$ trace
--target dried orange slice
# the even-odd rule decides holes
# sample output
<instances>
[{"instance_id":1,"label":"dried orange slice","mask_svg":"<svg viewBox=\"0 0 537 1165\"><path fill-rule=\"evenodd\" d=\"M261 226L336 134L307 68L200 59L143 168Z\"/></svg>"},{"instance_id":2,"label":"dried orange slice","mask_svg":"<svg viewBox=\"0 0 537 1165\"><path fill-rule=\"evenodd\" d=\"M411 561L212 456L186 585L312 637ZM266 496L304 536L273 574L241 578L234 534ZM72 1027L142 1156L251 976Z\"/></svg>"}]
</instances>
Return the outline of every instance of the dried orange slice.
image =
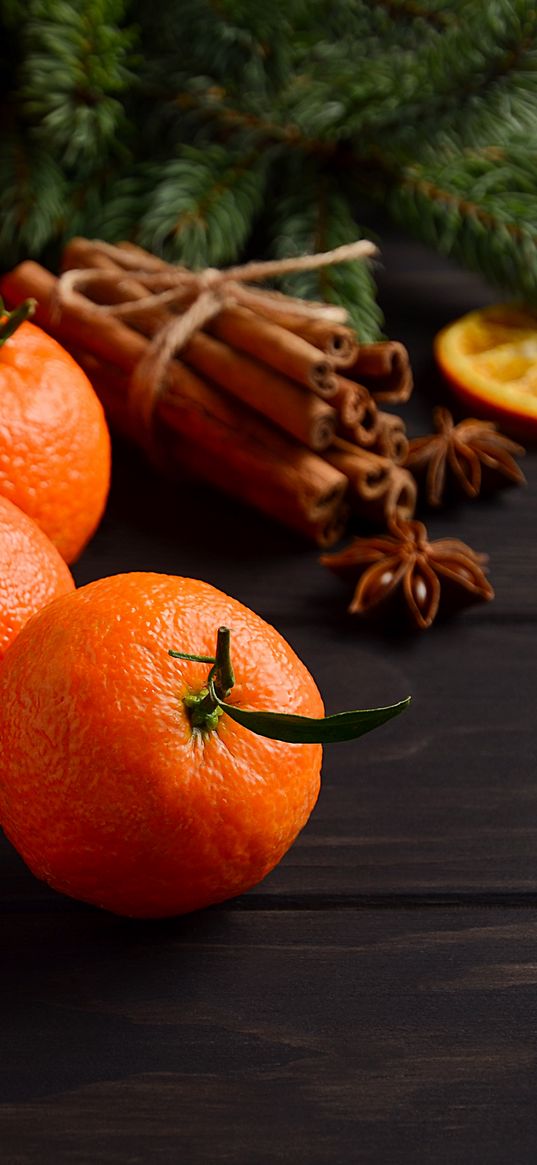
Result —
<instances>
[{"instance_id":1,"label":"dried orange slice","mask_svg":"<svg viewBox=\"0 0 537 1165\"><path fill-rule=\"evenodd\" d=\"M515 304L502 304L483 308L469 313L444 328L435 338L435 355L440 369L456 393L482 415L490 417L523 437L537 437L537 313Z\"/></svg>"}]
</instances>

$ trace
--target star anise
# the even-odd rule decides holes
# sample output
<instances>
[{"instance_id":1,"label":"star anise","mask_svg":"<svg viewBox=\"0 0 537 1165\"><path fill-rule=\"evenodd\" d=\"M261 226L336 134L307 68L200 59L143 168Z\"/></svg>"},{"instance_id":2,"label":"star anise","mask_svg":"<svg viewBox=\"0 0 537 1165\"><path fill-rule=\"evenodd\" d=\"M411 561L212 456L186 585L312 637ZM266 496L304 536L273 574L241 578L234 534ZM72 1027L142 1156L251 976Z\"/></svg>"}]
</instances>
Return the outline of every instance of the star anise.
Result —
<instances>
[{"instance_id":1,"label":"star anise","mask_svg":"<svg viewBox=\"0 0 537 1165\"><path fill-rule=\"evenodd\" d=\"M322 556L321 562L343 578L357 583L349 609L352 614L368 615L376 613L386 615L402 610L417 628L426 629L433 623L440 606L461 606L476 600L491 600L495 594L483 571L488 557L476 552L460 540L451 538L429 541L425 525L421 521L390 521L388 535L355 538L343 552Z\"/></svg>"},{"instance_id":2,"label":"star anise","mask_svg":"<svg viewBox=\"0 0 537 1165\"><path fill-rule=\"evenodd\" d=\"M448 488L454 488L471 498L476 497L483 487L490 488L525 482L525 476L513 457L524 455L525 449L503 435L492 422L469 418L456 425L449 411L444 407L438 407L433 411L434 434L411 439L405 465L419 479L424 479L426 499L430 506L439 506Z\"/></svg>"}]
</instances>

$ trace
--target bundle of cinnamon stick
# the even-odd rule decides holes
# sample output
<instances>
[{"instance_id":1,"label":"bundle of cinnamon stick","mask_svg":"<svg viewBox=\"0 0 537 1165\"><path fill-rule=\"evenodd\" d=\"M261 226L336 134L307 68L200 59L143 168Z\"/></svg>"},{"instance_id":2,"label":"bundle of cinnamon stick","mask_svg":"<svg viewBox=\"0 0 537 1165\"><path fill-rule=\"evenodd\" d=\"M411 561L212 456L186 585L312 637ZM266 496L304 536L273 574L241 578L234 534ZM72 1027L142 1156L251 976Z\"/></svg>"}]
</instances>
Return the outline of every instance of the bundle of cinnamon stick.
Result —
<instances>
[{"instance_id":1,"label":"bundle of cinnamon stick","mask_svg":"<svg viewBox=\"0 0 537 1165\"><path fill-rule=\"evenodd\" d=\"M189 298L174 291L174 268L132 244L109 245L76 237L64 250L60 280L34 262L24 262L1 279L0 291L9 307L30 296L37 300L36 322L61 342L85 370L102 401L113 429L145 446L168 471L173 466L259 508L322 547L331 546L344 534L350 511L379 526L395 517L410 518L415 510L416 489L413 477L402 466L408 448L402 419L382 411L378 403L405 401L413 386L406 348L392 341L362 346L351 328L332 319L312 318L290 309L285 296L250 294L246 302L226 303L160 364L154 340L189 307Z\"/></svg>"}]
</instances>

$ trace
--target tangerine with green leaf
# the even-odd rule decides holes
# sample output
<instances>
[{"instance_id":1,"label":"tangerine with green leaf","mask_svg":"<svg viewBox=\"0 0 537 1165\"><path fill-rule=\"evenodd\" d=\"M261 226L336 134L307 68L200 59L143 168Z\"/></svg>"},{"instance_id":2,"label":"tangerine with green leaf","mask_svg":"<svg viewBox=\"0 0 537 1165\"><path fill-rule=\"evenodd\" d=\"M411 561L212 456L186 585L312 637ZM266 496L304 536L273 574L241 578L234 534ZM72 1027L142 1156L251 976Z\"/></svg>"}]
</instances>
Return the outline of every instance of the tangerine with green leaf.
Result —
<instances>
[{"instance_id":1,"label":"tangerine with green leaf","mask_svg":"<svg viewBox=\"0 0 537 1165\"><path fill-rule=\"evenodd\" d=\"M151 573L131 573L98 580L48 605L18 637L0 670L0 819L7 835L34 873L59 891L127 916L160 917L191 911L241 893L258 883L280 860L306 822L318 797L323 741L359 735L399 712L403 706L323 718L323 702L313 678L280 633L242 604L202 581Z\"/></svg>"}]
</instances>

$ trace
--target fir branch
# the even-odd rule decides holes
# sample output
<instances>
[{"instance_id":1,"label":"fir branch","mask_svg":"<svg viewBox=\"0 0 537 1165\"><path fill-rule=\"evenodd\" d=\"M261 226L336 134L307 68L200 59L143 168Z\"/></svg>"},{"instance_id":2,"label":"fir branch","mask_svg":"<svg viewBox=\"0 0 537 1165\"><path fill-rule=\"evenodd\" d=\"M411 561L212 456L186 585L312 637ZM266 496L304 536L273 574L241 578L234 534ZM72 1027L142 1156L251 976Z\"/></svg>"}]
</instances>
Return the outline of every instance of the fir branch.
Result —
<instances>
[{"instance_id":1,"label":"fir branch","mask_svg":"<svg viewBox=\"0 0 537 1165\"><path fill-rule=\"evenodd\" d=\"M155 22L154 13L145 2L132 4L132 13L142 31L142 42L148 35L154 48L153 63L149 61L144 72L144 83L162 82L162 65L165 60L165 74L169 76L185 71L185 45L188 45L188 71L191 76L202 76L232 92L238 92L255 107L267 101L267 95L283 83L291 64L290 54L293 46L293 20L303 8L302 0L272 0L271 4L242 3L235 0L181 0L161 0L159 7L159 20Z\"/></svg>"},{"instance_id":2,"label":"fir branch","mask_svg":"<svg viewBox=\"0 0 537 1165\"><path fill-rule=\"evenodd\" d=\"M316 170L312 162L292 166L283 177L278 173L278 197L271 227L273 253L279 258L329 250L367 235L357 224L351 213L348 201L342 193L337 180L330 172ZM337 304L345 307L363 342L371 342L379 337L382 324L382 314L376 300L375 283L368 263L356 261L322 269L318 271L293 274L280 281L281 288L288 294Z\"/></svg>"},{"instance_id":3,"label":"fir branch","mask_svg":"<svg viewBox=\"0 0 537 1165\"><path fill-rule=\"evenodd\" d=\"M281 100L282 116L308 134L339 139L366 136L370 140L399 125L416 125L415 137L419 137L419 119L445 107L448 100L477 92L492 79L510 71L520 44L534 39L537 32L537 12L533 0L498 0L492 5L483 5L480 0L471 0L466 5L464 21L430 40L428 36L412 51L402 51L392 45L385 51L358 59L341 54L337 45L321 42L310 63L309 71L295 74Z\"/></svg>"},{"instance_id":4,"label":"fir branch","mask_svg":"<svg viewBox=\"0 0 537 1165\"><path fill-rule=\"evenodd\" d=\"M465 265L484 274L486 278L515 293L521 293L533 302L537 302L537 161L522 145L508 150L471 152L460 158L439 159L436 165L425 166L417 163L404 168L388 195L388 206L395 218L425 242L431 244L442 253L462 260Z\"/></svg>"},{"instance_id":5,"label":"fir branch","mask_svg":"<svg viewBox=\"0 0 537 1165\"><path fill-rule=\"evenodd\" d=\"M147 164L135 167L130 171L113 170L104 174L94 174L92 183L87 194L85 184L76 187L71 201L72 207L68 222L68 235L82 234L99 237L110 242L136 238L141 218L148 207L155 184L155 168Z\"/></svg>"},{"instance_id":6,"label":"fir branch","mask_svg":"<svg viewBox=\"0 0 537 1165\"><path fill-rule=\"evenodd\" d=\"M174 103L183 116L181 124L191 111L194 115L194 124L197 128L205 122L213 125L213 132L235 130L251 133L257 145L281 143L293 149L299 149L305 152L318 153L325 157L332 155L337 147L335 143L323 141L314 136L307 136L294 124L269 120L268 116L258 115L242 109L230 101L225 91L212 87L190 86L172 96Z\"/></svg>"},{"instance_id":7,"label":"fir branch","mask_svg":"<svg viewBox=\"0 0 537 1165\"><path fill-rule=\"evenodd\" d=\"M424 142L462 141L476 144L487 130L508 134L515 124L529 124L535 109L537 11L532 0L503 0L484 10L480 0L450 5L451 20L445 32L430 31L420 18L411 23L408 44L396 22L386 24L368 4L334 0L329 9L317 0L311 13L311 45L301 33L295 35L294 66L286 85L267 106L258 101L254 109L249 91L236 93L203 77L182 76L183 90L176 95L177 107L222 124L256 128L264 137L319 152L352 137L369 148L390 130L394 150L410 155L422 151ZM341 35L348 19L352 24L342 52ZM321 25L324 34L314 39Z\"/></svg>"},{"instance_id":8,"label":"fir branch","mask_svg":"<svg viewBox=\"0 0 537 1165\"><path fill-rule=\"evenodd\" d=\"M474 102L477 107L484 93L500 85L505 77L511 82L513 73L524 54L534 48L537 34L537 11L533 0L503 0L499 3L484 5L477 0L466 6L463 20L425 49L416 63L417 71L415 82L418 91L414 100L402 108L403 119L412 124L415 117L424 118L439 131L439 119L446 110L459 113L461 128ZM421 125L415 137L418 143L423 132Z\"/></svg>"},{"instance_id":9,"label":"fir branch","mask_svg":"<svg viewBox=\"0 0 537 1165\"><path fill-rule=\"evenodd\" d=\"M0 40L0 92L4 101L11 95L16 83L17 74L22 58L22 51L20 43L20 24L24 17L20 9L20 0L3 0L1 9ZM1 124L5 125L4 119Z\"/></svg>"},{"instance_id":10,"label":"fir branch","mask_svg":"<svg viewBox=\"0 0 537 1165\"><path fill-rule=\"evenodd\" d=\"M128 0L127 17L121 0L87 0L75 6L61 0L3 0L1 19L3 146L2 232L4 260L39 252L72 231L135 237L191 264L226 263L237 260L261 211L267 169L277 158L269 210L296 251L331 245L357 235L351 209L353 187L378 201L419 236L516 290L534 297L537 266L534 231L537 178L532 161L537 129L537 10L532 0L379 0L274 0L267 6L252 0L163 0L157 13L140 0ZM372 288L340 287L337 275L328 295L367 300ZM133 36L125 19L138 23L141 50L135 77L129 67ZM304 294L322 294L309 284Z\"/></svg>"},{"instance_id":11,"label":"fir branch","mask_svg":"<svg viewBox=\"0 0 537 1165\"><path fill-rule=\"evenodd\" d=\"M385 0L372 4L367 0L329 0L310 0L308 11L309 44L302 32L294 56L296 68L308 68L307 51L316 50L320 44L322 54L327 44L345 44L345 57L358 63L391 48L398 51L415 50L440 32L457 23L461 6L467 4L467 0L453 0L448 9L443 0L425 0L415 3L410 0Z\"/></svg>"},{"instance_id":12,"label":"fir branch","mask_svg":"<svg viewBox=\"0 0 537 1165\"><path fill-rule=\"evenodd\" d=\"M37 257L52 239L56 238L62 230L67 196L66 182L61 170L45 151L39 150L31 143L19 136L5 136L0 143L0 170L2 174L2 183L0 187L0 251L2 267L6 268L16 263L22 258Z\"/></svg>"},{"instance_id":13,"label":"fir branch","mask_svg":"<svg viewBox=\"0 0 537 1165\"><path fill-rule=\"evenodd\" d=\"M457 11L447 9L445 0L377 0L377 8L383 8L395 19L407 19L424 21L436 28L443 29L454 25L457 21Z\"/></svg>"},{"instance_id":14,"label":"fir branch","mask_svg":"<svg viewBox=\"0 0 537 1165\"><path fill-rule=\"evenodd\" d=\"M421 121L421 141L417 141L414 127L408 126L393 139L395 149L406 142L406 150L423 158L450 149L455 155L469 147L480 147L484 143L507 144L523 130L535 140L537 125L536 113L537 103L537 46L534 40L520 43L509 59L509 67L496 75L490 75L477 92L466 96L462 102L453 95L443 108Z\"/></svg>"},{"instance_id":15,"label":"fir branch","mask_svg":"<svg viewBox=\"0 0 537 1165\"><path fill-rule=\"evenodd\" d=\"M87 0L81 7L61 0L29 0L29 18L23 24L22 42L24 57L20 70L17 98L22 119L40 141L69 169L86 169L102 158L103 152L115 148L126 125L120 96L131 82L132 77L127 66L132 37L122 28L124 0Z\"/></svg>"},{"instance_id":16,"label":"fir branch","mask_svg":"<svg viewBox=\"0 0 537 1165\"><path fill-rule=\"evenodd\" d=\"M215 145L208 149L184 148L180 155L159 168L158 177L147 209L141 220L138 235L139 241L172 261L180 260L193 268L230 263L238 258L262 204L265 184L268 155L260 159L253 156L235 156L230 149Z\"/></svg>"}]
</instances>

